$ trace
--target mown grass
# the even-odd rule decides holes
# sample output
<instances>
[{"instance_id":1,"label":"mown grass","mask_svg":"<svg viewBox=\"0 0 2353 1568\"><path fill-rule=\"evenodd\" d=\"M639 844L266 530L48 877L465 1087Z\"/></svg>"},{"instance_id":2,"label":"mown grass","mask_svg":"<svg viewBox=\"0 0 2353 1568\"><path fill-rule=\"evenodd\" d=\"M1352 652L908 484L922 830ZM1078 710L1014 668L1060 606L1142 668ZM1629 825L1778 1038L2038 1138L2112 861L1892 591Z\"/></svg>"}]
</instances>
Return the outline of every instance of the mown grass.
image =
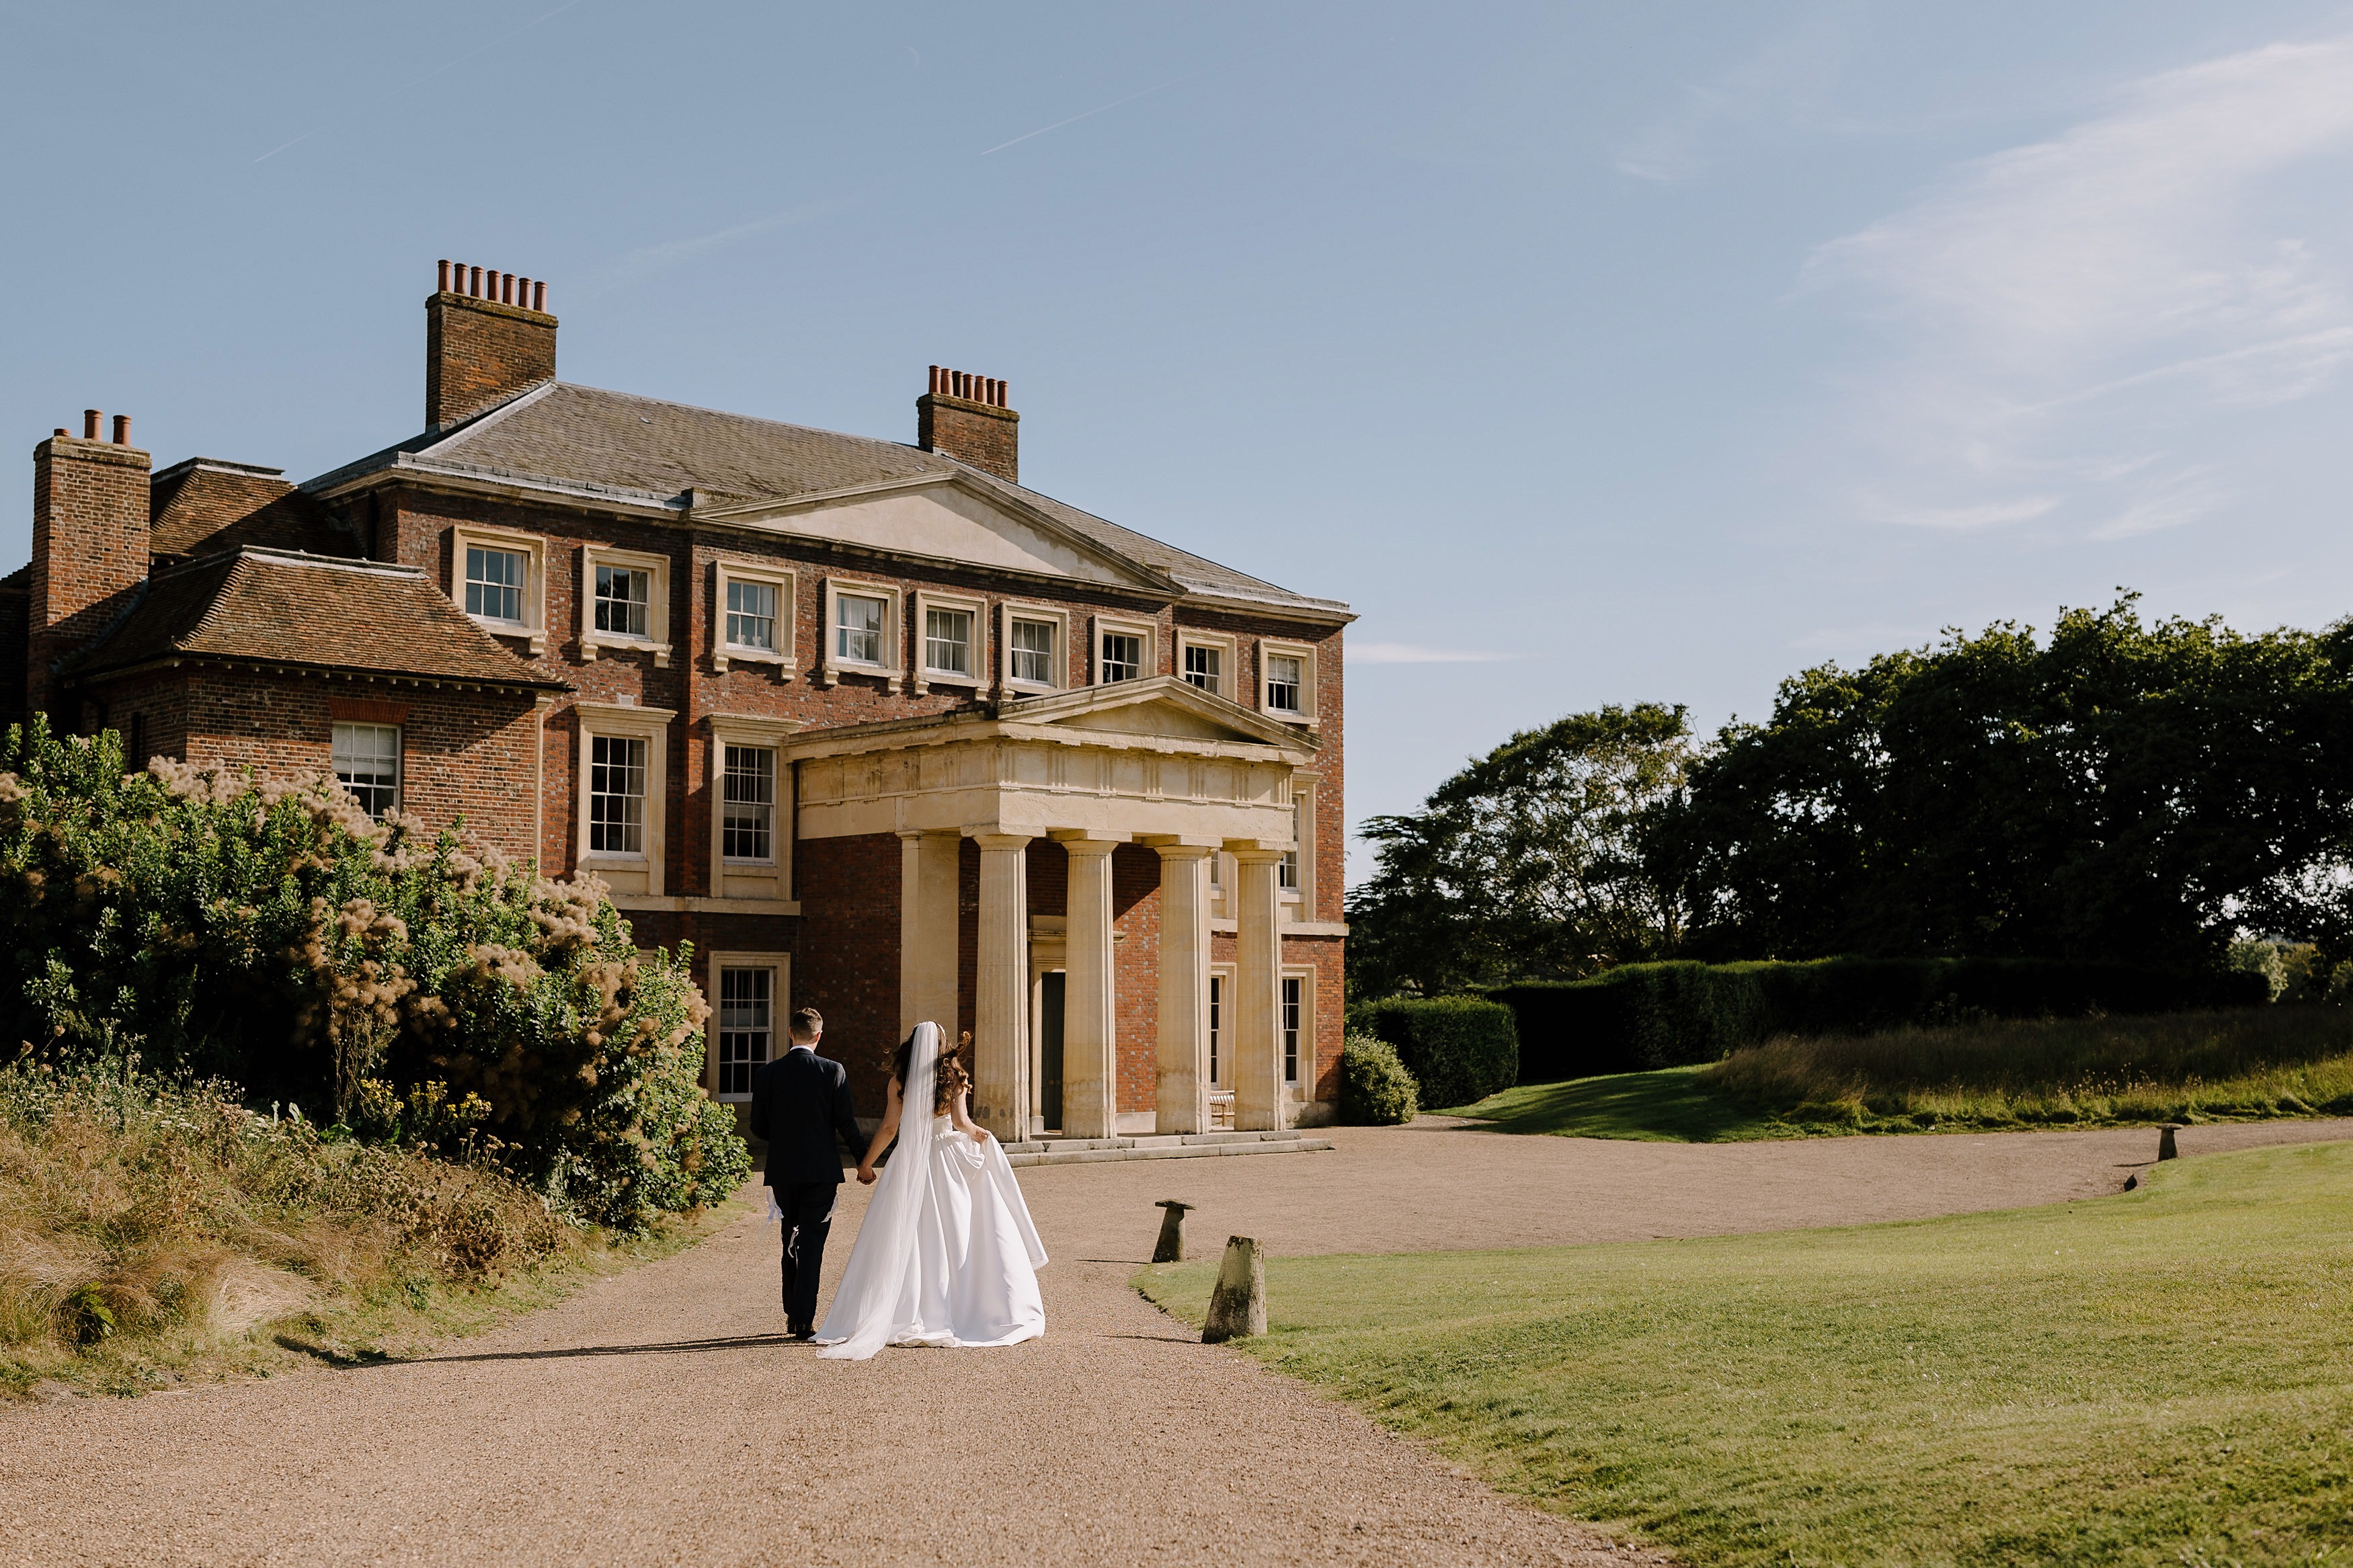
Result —
<instances>
[{"instance_id":1,"label":"mown grass","mask_svg":"<svg viewBox=\"0 0 2353 1568\"><path fill-rule=\"evenodd\" d=\"M1864 1227L1544 1250L1270 1259L1266 1270L1271 1333L1243 1347L1504 1487L1554 1509L1663 1542L1696 1563L2190 1565L2346 1561L2353 1546L2353 1144L2274 1147L2168 1163L2135 1194L2052 1207ZM1146 1268L1138 1286L1181 1319L1200 1321L1215 1261Z\"/></svg>"},{"instance_id":2,"label":"mown grass","mask_svg":"<svg viewBox=\"0 0 2353 1568\"><path fill-rule=\"evenodd\" d=\"M681 1247L709 1229L714 1215L692 1215L645 1235L622 1236L568 1222L488 1162L451 1163L414 1152L329 1140L306 1122L252 1115L224 1096L222 1086L161 1084L100 1069L61 1073L23 1061L0 1070L0 1397L22 1397L47 1382L90 1393L132 1394L188 1381L407 1353L445 1334L470 1332L565 1295L582 1279Z\"/></svg>"},{"instance_id":3,"label":"mown grass","mask_svg":"<svg viewBox=\"0 0 2353 1568\"><path fill-rule=\"evenodd\" d=\"M2150 1124L2353 1113L2353 1009L2310 1005L2112 1018L1997 1021L1841 1037L1778 1037L1711 1065L1514 1088L1455 1113L1492 1120L1505 1131L1697 1142L1851 1133Z\"/></svg>"}]
</instances>

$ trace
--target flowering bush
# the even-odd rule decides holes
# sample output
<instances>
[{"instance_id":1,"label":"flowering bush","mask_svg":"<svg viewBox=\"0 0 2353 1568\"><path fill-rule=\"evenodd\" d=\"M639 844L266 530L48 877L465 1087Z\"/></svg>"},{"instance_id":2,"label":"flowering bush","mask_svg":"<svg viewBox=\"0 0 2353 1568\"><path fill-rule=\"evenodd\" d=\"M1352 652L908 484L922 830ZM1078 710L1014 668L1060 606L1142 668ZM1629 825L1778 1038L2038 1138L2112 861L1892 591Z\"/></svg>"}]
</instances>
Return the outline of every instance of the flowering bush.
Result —
<instances>
[{"instance_id":1,"label":"flowering bush","mask_svg":"<svg viewBox=\"0 0 2353 1568\"><path fill-rule=\"evenodd\" d=\"M749 1172L730 1112L702 1091L703 1002L680 954L639 953L596 880L554 881L451 831L429 837L398 813L376 824L328 776L281 779L158 761L147 773L126 774L115 736L58 740L40 719L11 731L0 764L0 1029L45 1056L138 1050L152 1065L237 1081L258 1101L292 1100L375 1137L436 1146L455 1139L497 1139L501 1163L581 1217L620 1227L720 1200Z\"/></svg>"}]
</instances>

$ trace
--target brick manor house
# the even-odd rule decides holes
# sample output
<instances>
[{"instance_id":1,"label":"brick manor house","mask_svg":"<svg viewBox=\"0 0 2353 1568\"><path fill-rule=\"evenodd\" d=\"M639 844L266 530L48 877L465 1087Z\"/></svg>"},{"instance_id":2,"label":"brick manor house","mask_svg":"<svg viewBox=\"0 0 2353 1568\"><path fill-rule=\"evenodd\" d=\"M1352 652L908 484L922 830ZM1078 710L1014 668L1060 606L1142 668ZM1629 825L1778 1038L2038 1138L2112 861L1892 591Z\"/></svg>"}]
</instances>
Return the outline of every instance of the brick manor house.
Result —
<instances>
[{"instance_id":1,"label":"brick manor house","mask_svg":"<svg viewBox=\"0 0 2353 1568\"><path fill-rule=\"evenodd\" d=\"M878 1113L888 1052L916 1020L974 1032L976 1116L1006 1140L1282 1128L1329 1121L1336 1093L1342 998L1343 605L1281 589L1022 488L1005 383L934 367L907 446L561 383L544 284L446 261L427 307L425 430L297 486L272 468L195 457L161 470L96 410L35 447L32 562L0 584L0 720L44 710L60 731L119 731L129 752L292 773L331 769L365 805L468 829L555 875L595 872L647 947L692 942L697 979L712 1004L707 1087L739 1101L796 1005L818 1007L869 1115Z\"/></svg>"}]
</instances>

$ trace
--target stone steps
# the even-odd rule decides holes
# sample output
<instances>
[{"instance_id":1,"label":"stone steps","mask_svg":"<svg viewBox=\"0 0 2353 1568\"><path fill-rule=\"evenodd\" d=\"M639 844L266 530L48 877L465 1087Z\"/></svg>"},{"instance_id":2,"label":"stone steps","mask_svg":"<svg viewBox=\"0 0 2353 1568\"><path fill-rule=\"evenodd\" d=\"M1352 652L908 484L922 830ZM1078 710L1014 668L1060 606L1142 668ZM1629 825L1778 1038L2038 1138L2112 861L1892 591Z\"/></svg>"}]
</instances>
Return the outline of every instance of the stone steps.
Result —
<instances>
[{"instance_id":1,"label":"stone steps","mask_svg":"<svg viewBox=\"0 0 2353 1568\"><path fill-rule=\"evenodd\" d=\"M1308 1136L1293 1130L1278 1131L1224 1131L1183 1135L1146 1135L1098 1139L1035 1139L1004 1145L1009 1164L1015 1167L1152 1159L1189 1158L1330 1151L1335 1146L1330 1140Z\"/></svg>"}]
</instances>

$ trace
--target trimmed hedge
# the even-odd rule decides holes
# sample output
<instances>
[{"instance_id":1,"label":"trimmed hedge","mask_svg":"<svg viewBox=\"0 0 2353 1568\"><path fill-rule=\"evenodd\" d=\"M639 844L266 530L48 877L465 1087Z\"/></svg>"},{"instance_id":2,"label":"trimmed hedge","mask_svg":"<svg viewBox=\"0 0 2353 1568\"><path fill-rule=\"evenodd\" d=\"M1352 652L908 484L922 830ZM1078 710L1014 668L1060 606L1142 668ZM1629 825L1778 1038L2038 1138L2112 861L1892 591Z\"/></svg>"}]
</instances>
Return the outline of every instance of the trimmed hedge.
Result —
<instances>
[{"instance_id":1,"label":"trimmed hedge","mask_svg":"<svg viewBox=\"0 0 2353 1568\"><path fill-rule=\"evenodd\" d=\"M1346 1037L1341 1058L1340 1120L1351 1125L1395 1125L1412 1121L1418 1112L1418 1086L1392 1046L1374 1036L1356 1034Z\"/></svg>"},{"instance_id":2,"label":"trimmed hedge","mask_svg":"<svg viewBox=\"0 0 2353 1568\"><path fill-rule=\"evenodd\" d=\"M1352 1009L1352 1024L1390 1045L1419 1087L1419 1102L1426 1107L1447 1107L1471 1104L1512 1085L1518 1079L1520 1056L1514 1015L1511 1007L1476 997L1457 996L1431 998L1386 998Z\"/></svg>"},{"instance_id":3,"label":"trimmed hedge","mask_svg":"<svg viewBox=\"0 0 2353 1568\"><path fill-rule=\"evenodd\" d=\"M1686 962L1629 964L1587 981L1519 984L1488 993L1515 1015L1521 1047L1520 1082L1538 1082L1711 1061L1773 1035L1838 1035L1965 1019L2146 1014L2264 1005L2269 999L2269 982L2261 973L2154 970L2116 963L2019 959L1832 959L1799 963L1753 962L1714 965Z\"/></svg>"}]
</instances>

